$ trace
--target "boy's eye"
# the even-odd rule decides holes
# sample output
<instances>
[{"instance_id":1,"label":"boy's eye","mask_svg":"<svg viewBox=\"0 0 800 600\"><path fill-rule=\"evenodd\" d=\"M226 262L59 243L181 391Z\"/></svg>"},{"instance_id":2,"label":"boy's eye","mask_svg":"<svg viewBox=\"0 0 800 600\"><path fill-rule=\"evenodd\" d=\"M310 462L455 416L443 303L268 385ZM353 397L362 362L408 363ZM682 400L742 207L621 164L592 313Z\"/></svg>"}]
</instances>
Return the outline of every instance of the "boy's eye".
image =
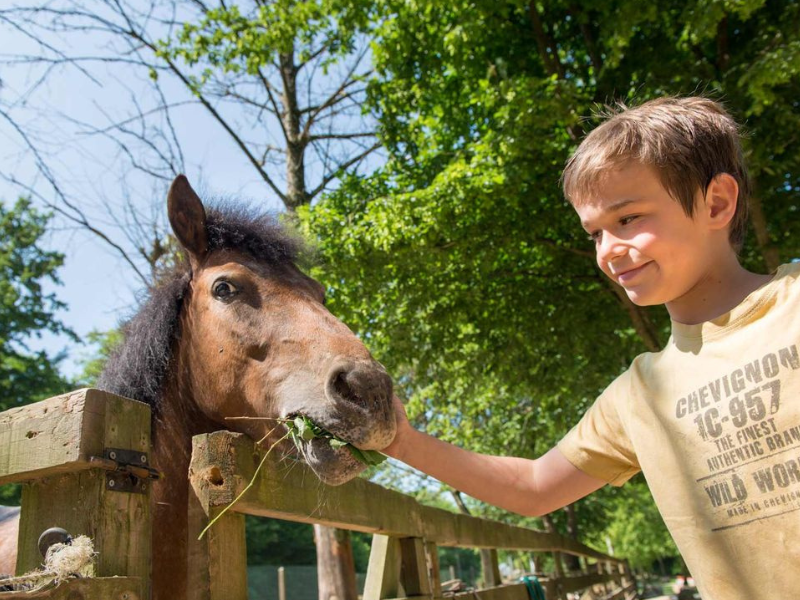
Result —
<instances>
[{"instance_id":1,"label":"boy's eye","mask_svg":"<svg viewBox=\"0 0 800 600\"><path fill-rule=\"evenodd\" d=\"M627 216L620 219L620 224L625 225L626 225L638 218L638 215L630 215L632 216Z\"/></svg>"},{"instance_id":2,"label":"boy's eye","mask_svg":"<svg viewBox=\"0 0 800 600\"><path fill-rule=\"evenodd\" d=\"M596 231L588 234L587 239L590 241L594 242L595 244L599 243L600 240L602 236L602 232L600 231Z\"/></svg>"}]
</instances>

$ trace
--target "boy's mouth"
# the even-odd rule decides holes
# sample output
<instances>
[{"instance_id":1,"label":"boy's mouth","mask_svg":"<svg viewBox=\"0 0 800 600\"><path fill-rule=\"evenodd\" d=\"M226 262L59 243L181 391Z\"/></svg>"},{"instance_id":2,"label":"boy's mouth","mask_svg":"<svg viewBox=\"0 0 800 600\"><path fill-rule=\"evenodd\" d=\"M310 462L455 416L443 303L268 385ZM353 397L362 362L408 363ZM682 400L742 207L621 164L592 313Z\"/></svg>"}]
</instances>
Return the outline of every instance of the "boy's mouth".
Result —
<instances>
[{"instance_id":1,"label":"boy's mouth","mask_svg":"<svg viewBox=\"0 0 800 600\"><path fill-rule=\"evenodd\" d=\"M629 282L642 272L646 268L650 265L652 261L649 261L641 265L615 274L618 282L622 285Z\"/></svg>"}]
</instances>

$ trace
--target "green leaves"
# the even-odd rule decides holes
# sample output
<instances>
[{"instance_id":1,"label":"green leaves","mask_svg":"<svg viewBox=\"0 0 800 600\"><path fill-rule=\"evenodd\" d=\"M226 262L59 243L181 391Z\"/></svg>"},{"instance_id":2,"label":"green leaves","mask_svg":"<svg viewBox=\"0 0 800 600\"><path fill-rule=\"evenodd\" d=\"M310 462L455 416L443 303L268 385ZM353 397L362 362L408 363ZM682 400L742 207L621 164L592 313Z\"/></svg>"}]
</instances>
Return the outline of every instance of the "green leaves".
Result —
<instances>
[{"instance_id":1,"label":"green leaves","mask_svg":"<svg viewBox=\"0 0 800 600\"><path fill-rule=\"evenodd\" d=\"M197 20L186 21L174 38L162 40L159 44L160 56L171 59L180 59L190 66L203 65L229 73L244 73L257 76L261 70L277 60L279 55L295 55L301 63L307 61L322 48L328 55L324 68L352 50L355 37L371 24L370 17L374 3L364 0L277 0L269 3L258 3L248 8L243 8L236 4L224 5L206 10ZM212 71L207 71L202 83L208 79Z\"/></svg>"},{"instance_id":2,"label":"green leaves","mask_svg":"<svg viewBox=\"0 0 800 600\"><path fill-rule=\"evenodd\" d=\"M76 340L73 333L54 316L66 306L57 299L54 293L46 293L43 288L46 282L58 284L57 270L63 263L64 256L57 252L44 250L41 245L50 216L35 209L29 199L21 198L10 208L0 203L0 410L42 399L66 390L68 385L56 369L61 356L50 357L44 351L30 352L28 342L31 338L41 336L43 332L64 333Z\"/></svg>"},{"instance_id":3,"label":"green leaves","mask_svg":"<svg viewBox=\"0 0 800 600\"><path fill-rule=\"evenodd\" d=\"M346 448L356 460L367 466L375 466L385 461L387 457L380 452L360 449L347 442L336 437L316 424L306 416L299 415L285 423L289 436L300 451L302 443L317 439L327 439L331 447L335 449Z\"/></svg>"}]
</instances>

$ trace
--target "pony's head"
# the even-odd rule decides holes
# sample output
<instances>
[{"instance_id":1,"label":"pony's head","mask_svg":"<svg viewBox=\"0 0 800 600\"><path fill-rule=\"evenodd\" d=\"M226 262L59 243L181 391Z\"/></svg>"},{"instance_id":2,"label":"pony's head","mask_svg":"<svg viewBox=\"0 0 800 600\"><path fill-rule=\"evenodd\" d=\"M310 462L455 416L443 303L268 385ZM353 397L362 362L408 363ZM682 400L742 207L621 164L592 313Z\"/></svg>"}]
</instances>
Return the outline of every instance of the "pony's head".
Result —
<instances>
[{"instance_id":1,"label":"pony's head","mask_svg":"<svg viewBox=\"0 0 800 600\"><path fill-rule=\"evenodd\" d=\"M177 177L168 194L168 217L185 259L183 267L157 289L126 329L126 347L110 362L99 384L114 392L149 401L158 415L165 385L169 380L181 399L221 427L241 431L258 440L274 429L265 443L274 443L287 429L271 420L304 415L336 436L363 449L381 449L390 443L395 433L391 380L382 366L374 360L360 340L325 308L325 288L295 266L299 244L285 233L268 216L255 217L243 209L207 210L184 176ZM324 482L337 485L355 476L363 467L346 448L333 448L325 439L315 439L302 443L301 455ZM130 365L132 359L141 363L136 374ZM148 333L148 327L161 331Z\"/></svg>"}]
</instances>

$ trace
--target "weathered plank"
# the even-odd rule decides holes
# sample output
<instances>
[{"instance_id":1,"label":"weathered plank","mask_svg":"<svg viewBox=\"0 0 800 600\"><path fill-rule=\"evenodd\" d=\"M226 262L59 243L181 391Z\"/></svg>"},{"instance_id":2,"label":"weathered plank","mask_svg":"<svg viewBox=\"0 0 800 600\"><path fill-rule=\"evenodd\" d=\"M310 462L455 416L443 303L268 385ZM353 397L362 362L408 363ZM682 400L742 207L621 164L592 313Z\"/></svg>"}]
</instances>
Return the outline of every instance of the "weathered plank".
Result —
<instances>
[{"instance_id":1,"label":"weathered plank","mask_svg":"<svg viewBox=\"0 0 800 600\"><path fill-rule=\"evenodd\" d=\"M55 588L34 592L27 591L11 592L0 592L0 600L139 600L147 600L148 596L143 592L141 579L137 577L109 577L107 578L90 578L66 580Z\"/></svg>"},{"instance_id":2,"label":"weathered plank","mask_svg":"<svg viewBox=\"0 0 800 600\"><path fill-rule=\"evenodd\" d=\"M232 508L237 512L331 526L399 537L418 537L445 546L511 549L533 551L557 550L604 560L610 557L563 536L527 529L420 505L413 498L378 486L362 479L356 479L337 487L323 487L307 484L317 478L304 464L269 459L250 491ZM199 479L208 478L206 484L197 484L209 506L223 506L230 503L253 477L262 453L248 437L230 432L217 432L196 437L204 439L200 447L209 455L202 460L205 470L197 470L192 476Z\"/></svg>"},{"instance_id":3,"label":"weathered plank","mask_svg":"<svg viewBox=\"0 0 800 600\"><path fill-rule=\"evenodd\" d=\"M205 460L210 456L204 445L209 439L203 436L196 436L193 441L193 453L189 476L192 487L189 494L188 531L189 542L188 553L188 600L247 600L246 545L244 515L230 511L220 516L202 538L197 539L209 522L217 517L223 510L222 506L209 502L210 492L209 487L217 487L223 472L229 472L233 465L222 468ZM213 438L211 442L224 442L223 438ZM235 455L226 455L232 459Z\"/></svg>"},{"instance_id":4,"label":"weathered plank","mask_svg":"<svg viewBox=\"0 0 800 600\"><path fill-rule=\"evenodd\" d=\"M373 536L367 573L363 596L363 600L380 600L397 596L399 591L400 569L400 551L398 538L376 534Z\"/></svg>"},{"instance_id":5,"label":"weathered plank","mask_svg":"<svg viewBox=\"0 0 800 600\"><path fill-rule=\"evenodd\" d=\"M497 548L486 549L481 551L481 563L483 578L483 588L489 588L498 586L502 583L500 575Z\"/></svg>"},{"instance_id":6,"label":"weathered plank","mask_svg":"<svg viewBox=\"0 0 800 600\"><path fill-rule=\"evenodd\" d=\"M83 389L46 400L0 413L0 484L24 481L93 468L88 459L92 456L102 456L105 440L106 429L105 424L107 407L130 403L137 404L149 413L149 407L141 403L118 397L96 389ZM149 428L137 441L140 448L149 446Z\"/></svg>"},{"instance_id":7,"label":"weathered plank","mask_svg":"<svg viewBox=\"0 0 800 600\"><path fill-rule=\"evenodd\" d=\"M602 600L618 600L622 598L626 599L632 596L634 597L638 597L638 595L635 584L631 583L624 587L617 589L602 597Z\"/></svg>"},{"instance_id":8,"label":"weathered plank","mask_svg":"<svg viewBox=\"0 0 800 600\"><path fill-rule=\"evenodd\" d=\"M527 588L524 584L508 584L497 587L480 590L473 590L448 594L447 599L457 600L529 600L529 594ZM393 600L439 600L429 595L427 596L404 596Z\"/></svg>"},{"instance_id":9,"label":"weathered plank","mask_svg":"<svg viewBox=\"0 0 800 600\"><path fill-rule=\"evenodd\" d=\"M431 589L423 540L419 538L403 538L399 539L401 560L400 575L400 593L405 596L425 596L431 594Z\"/></svg>"},{"instance_id":10,"label":"weathered plank","mask_svg":"<svg viewBox=\"0 0 800 600\"><path fill-rule=\"evenodd\" d=\"M246 547L244 515L231 512L221 516L208 531L202 540L197 541L195 533L197 528L190 526L189 574L188 595L189 600L247 600L247 580ZM212 519L219 513L219 509L212 509L209 515ZM198 522L203 524L209 522L207 518Z\"/></svg>"},{"instance_id":11,"label":"weathered plank","mask_svg":"<svg viewBox=\"0 0 800 600\"><path fill-rule=\"evenodd\" d=\"M600 584L615 583L613 575L606 573L588 574L562 577L558 579L561 588L564 593L569 593L581 590Z\"/></svg>"},{"instance_id":12,"label":"weathered plank","mask_svg":"<svg viewBox=\"0 0 800 600\"><path fill-rule=\"evenodd\" d=\"M442 589L440 569L440 563L438 553L438 548L435 542L425 541L425 549L428 569L428 573L431 589L431 594L435 597L442 597Z\"/></svg>"},{"instance_id":13,"label":"weathered plank","mask_svg":"<svg viewBox=\"0 0 800 600\"><path fill-rule=\"evenodd\" d=\"M73 536L85 535L91 538L98 553L94 573L98 577L124 576L141 578L143 594L148 594L150 577L151 533L149 493L136 494L107 490L105 472L91 467L90 456L103 456L104 447L133 450L144 455L150 451L150 408L144 404L95 390L80 391L0 414L0 439L9 441L7 448L0 440L0 464L9 478L34 479L23 487L18 547L17 574L36 569L42 561L37 545L39 535L46 529L56 526L64 528Z\"/></svg>"},{"instance_id":14,"label":"weathered plank","mask_svg":"<svg viewBox=\"0 0 800 600\"><path fill-rule=\"evenodd\" d=\"M556 592L555 597L558 600L565 600L567 591L563 588L564 572L562 556L561 552L553 552L553 562L555 574L554 580Z\"/></svg>"}]
</instances>

